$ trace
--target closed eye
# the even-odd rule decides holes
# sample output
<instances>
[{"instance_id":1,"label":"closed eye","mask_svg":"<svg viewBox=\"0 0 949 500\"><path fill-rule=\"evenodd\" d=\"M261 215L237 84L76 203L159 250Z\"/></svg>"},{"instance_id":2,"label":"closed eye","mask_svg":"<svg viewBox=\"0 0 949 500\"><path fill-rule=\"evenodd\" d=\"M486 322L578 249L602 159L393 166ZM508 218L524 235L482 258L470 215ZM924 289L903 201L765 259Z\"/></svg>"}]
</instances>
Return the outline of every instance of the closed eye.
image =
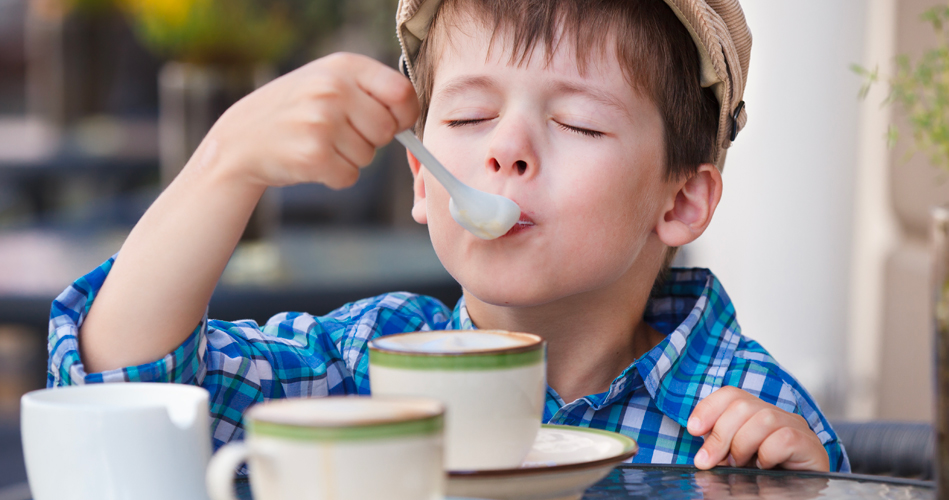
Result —
<instances>
[{"instance_id":1,"label":"closed eye","mask_svg":"<svg viewBox=\"0 0 949 500\"><path fill-rule=\"evenodd\" d=\"M606 135L602 132L567 125L559 122L556 122L562 129L574 132L590 137L598 138Z\"/></svg>"},{"instance_id":2,"label":"closed eye","mask_svg":"<svg viewBox=\"0 0 949 500\"><path fill-rule=\"evenodd\" d=\"M450 120L446 122L446 123L449 128L453 128L462 126L467 125L479 123L488 120L485 118L476 118L474 119Z\"/></svg>"}]
</instances>

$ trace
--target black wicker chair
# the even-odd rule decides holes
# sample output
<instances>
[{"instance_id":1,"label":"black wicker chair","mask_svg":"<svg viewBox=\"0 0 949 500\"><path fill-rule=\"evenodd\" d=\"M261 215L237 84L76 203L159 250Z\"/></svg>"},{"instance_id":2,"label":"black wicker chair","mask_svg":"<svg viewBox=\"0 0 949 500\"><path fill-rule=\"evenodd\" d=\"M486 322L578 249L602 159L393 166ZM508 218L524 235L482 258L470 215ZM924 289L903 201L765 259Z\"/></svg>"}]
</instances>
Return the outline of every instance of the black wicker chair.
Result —
<instances>
[{"instance_id":1,"label":"black wicker chair","mask_svg":"<svg viewBox=\"0 0 949 500\"><path fill-rule=\"evenodd\" d=\"M831 424L848 453L853 473L883 475L908 478L929 479L934 478L934 437L932 425L925 423L887 421L852 422L836 421Z\"/></svg>"}]
</instances>

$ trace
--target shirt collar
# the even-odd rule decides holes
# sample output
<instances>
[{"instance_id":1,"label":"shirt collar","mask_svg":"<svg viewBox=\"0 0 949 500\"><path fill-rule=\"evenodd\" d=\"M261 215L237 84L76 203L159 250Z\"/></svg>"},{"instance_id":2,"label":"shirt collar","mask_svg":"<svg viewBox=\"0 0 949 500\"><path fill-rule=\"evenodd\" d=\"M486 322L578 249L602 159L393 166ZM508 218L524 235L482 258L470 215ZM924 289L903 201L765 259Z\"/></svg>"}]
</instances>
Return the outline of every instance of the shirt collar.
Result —
<instances>
[{"instance_id":1,"label":"shirt collar","mask_svg":"<svg viewBox=\"0 0 949 500\"><path fill-rule=\"evenodd\" d=\"M475 329L468 312L464 296L462 296L457 303L453 311L449 327L456 330L462 330Z\"/></svg>"},{"instance_id":2,"label":"shirt collar","mask_svg":"<svg viewBox=\"0 0 949 500\"><path fill-rule=\"evenodd\" d=\"M648 301L643 319L661 333L666 334L666 338L623 371L612 383L608 391L583 398L595 409L611 404L636 387L643 385L662 412L684 427L695 404L683 404L688 401L699 401L721 385L740 338L740 329L736 319L734 307L719 281L710 270L698 268L690 269L672 268L664 283ZM463 296L453 311L450 327L454 329L474 329Z\"/></svg>"},{"instance_id":3,"label":"shirt collar","mask_svg":"<svg viewBox=\"0 0 949 500\"><path fill-rule=\"evenodd\" d=\"M741 336L733 305L718 279L708 269L674 269L664 284L647 305L644 319L658 329L678 323L664 340L635 363L643 377L645 386L661 411L684 427L695 404L721 386Z\"/></svg>"}]
</instances>

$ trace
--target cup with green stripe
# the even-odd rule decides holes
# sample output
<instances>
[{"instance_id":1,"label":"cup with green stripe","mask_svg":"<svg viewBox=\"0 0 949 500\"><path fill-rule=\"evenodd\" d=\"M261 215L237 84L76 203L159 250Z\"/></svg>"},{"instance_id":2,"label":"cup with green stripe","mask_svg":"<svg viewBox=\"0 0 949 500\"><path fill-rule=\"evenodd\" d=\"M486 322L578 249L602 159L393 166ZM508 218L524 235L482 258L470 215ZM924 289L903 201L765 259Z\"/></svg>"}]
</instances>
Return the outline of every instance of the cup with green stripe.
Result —
<instances>
[{"instance_id":1,"label":"cup with green stripe","mask_svg":"<svg viewBox=\"0 0 949 500\"><path fill-rule=\"evenodd\" d=\"M418 396L438 399L446 405L445 443L445 466L452 471L504 469L519 466L530 450L540 428L546 387L546 343L541 337L531 334L489 330L459 330L418 332L380 337L369 342L369 366L370 384L373 395L394 396Z\"/></svg>"},{"instance_id":2,"label":"cup with green stripe","mask_svg":"<svg viewBox=\"0 0 949 500\"><path fill-rule=\"evenodd\" d=\"M402 500L442 500L445 494L444 453L444 404L431 398L374 396L285 399L254 405L244 416L246 435L244 442L231 442L220 449L212 458L207 471L208 491L212 500L236 500L233 483L235 469L242 463L247 463L253 497L257 500L295 500L304 499L361 500L375 498Z\"/></svg>"}]
</instances>

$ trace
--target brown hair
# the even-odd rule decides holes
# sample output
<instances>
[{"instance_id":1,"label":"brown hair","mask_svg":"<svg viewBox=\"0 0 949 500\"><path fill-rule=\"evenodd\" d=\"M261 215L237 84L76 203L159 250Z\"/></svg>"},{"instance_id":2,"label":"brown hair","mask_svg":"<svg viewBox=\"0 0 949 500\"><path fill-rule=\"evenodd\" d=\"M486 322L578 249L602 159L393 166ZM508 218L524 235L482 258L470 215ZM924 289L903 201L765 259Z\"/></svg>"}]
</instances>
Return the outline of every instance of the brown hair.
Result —
<instances>
[{"instance_id":1,"label":"brown hair","mask_svg":"<svg viewBox=\"0 0 949 500\"><path fill-rule=\"evenodd\" d=\"M429 34L422 42L415 65L416 83L422 112L416 130L420 136L428 113L434 79L438 43L450 37L448 24L461 13L469 14L493 30L493 38L501 32L512 34L511 64L527 63L539 43L545 47L548 61L552 59L558 36L573 36L578 68L582 73L593 48L602 48L612 33L616 44L616 53L627 80L634 89L654 101L664 121L665 175L668 180L691 175L701 163L714 163L720 151L716 143L719 105L713 92L700 86L700 62L697 49L687 29L663 0L443 0L433 19Z\"/></svg>"}]
</instances>

